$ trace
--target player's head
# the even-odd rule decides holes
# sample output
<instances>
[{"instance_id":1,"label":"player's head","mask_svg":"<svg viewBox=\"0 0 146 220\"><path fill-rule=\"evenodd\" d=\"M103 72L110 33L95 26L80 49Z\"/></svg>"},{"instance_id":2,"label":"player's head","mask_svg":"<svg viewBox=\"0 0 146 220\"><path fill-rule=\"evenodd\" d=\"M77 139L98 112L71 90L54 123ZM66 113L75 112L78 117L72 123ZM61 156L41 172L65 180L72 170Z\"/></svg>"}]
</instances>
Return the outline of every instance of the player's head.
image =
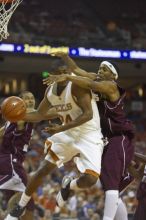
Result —
<instances>
[{"instance_id":1,"label":"player's head","mask_svg":"<svg viewBox=\"0 0 146 220\"><path fill-rule=\"evenodd\" d=\"M62 65L60 66L56 69L55 74L60 74L58 75L66 74L70 74L70 71L66 65Z\"/></svg>"},{"instance_id":2,"label":"player's head","mask_svg":"<svg viewBox=\"0 0 146 220\"><path fill-rule=\"evenodd\" d=\"M35 99L33 94L29 91L25 91L20 94L19 95L20 98L22 98L26 105L28 111L33 111L35 107Z\"/></svg>"},{"instance_id":3,"label":"player's head","mask_svg":"<svg viewBox=\"0 0 146 220\"><path fill-rule=\"evenodd\" d=\"M98 75L101 80L117 80L118 78L118 74L119 70L117 66L113 62L109 61L104 61L102 62L101 63L99 67L98 74Z\"/></svg>"},{"instance_id":4,"label":"player's head","mask_svg":"<svg viewBox=\"0 0 146 220\"><path fill-rule=\"evenodd\" d=\"M56 60L56 62L55 60L51 67L50 72L53 74L57 75L66 74L70 74L70 72L71 72L67 66L64 62L65 61L60 60Z\"/></svg>"}]
</instances>

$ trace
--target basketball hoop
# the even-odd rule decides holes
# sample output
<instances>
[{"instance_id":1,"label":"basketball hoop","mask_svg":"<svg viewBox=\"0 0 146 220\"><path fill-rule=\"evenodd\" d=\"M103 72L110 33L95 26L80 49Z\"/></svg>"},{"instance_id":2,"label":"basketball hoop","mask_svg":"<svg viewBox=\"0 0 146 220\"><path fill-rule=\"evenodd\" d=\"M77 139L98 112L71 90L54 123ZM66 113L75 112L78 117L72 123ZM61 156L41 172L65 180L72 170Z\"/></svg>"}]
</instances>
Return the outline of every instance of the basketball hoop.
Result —
<instances>
[{"instance_id":1,"label":"basketball hoop","mask_svg":"<svg viewBox=\"0 0 146 220\"><path fill-rule=\"evenodd\" d=\"M18 6L23 0L0 0L0 41L2 41L2 39L7 39L8 35L9 37L8 28L8 24L10 20L12 15Z\"/></svg>"}]
</instances>

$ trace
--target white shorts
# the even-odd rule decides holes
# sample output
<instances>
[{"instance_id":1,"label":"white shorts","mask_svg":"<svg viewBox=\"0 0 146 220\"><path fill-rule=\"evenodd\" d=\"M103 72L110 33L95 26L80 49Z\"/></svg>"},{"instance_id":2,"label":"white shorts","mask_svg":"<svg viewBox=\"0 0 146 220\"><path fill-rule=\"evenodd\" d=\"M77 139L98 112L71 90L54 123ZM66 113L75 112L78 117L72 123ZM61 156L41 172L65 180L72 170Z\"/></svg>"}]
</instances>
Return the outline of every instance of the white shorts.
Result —
<instances>
[{"instance_id":1,"label":"white shorts","mask_svg":"<svg viewBox=\"0 0 146 220\"><path fill-rule=\"evenodd\" d=\"M48 153L45 158L47 160L51 162L56 163L57 166L60 167L65 163L69 161L74 157L74 162L76 163L78 170L82 173L88 173L97 176L100 174L101 170L101 160L104 147L104 146L102 138L101 136L100 138L97 131L89 131L85 133L70 129L70 130L63 132L58 133L47 139L45 143L46 147L50 147ZM80 156L75 156L78 155Z\"/></svg>"}]
</instances>

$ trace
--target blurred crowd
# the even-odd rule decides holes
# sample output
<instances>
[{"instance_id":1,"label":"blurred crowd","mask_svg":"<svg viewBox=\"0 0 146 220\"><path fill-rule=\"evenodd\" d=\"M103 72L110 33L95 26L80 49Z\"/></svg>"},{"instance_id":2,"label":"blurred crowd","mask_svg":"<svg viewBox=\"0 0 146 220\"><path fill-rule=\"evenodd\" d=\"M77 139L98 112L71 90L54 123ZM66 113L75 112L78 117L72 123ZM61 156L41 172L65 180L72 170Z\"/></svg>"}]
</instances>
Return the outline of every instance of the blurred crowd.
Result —
<instances>
[{"instance_id":1,"label":"blurred crowd","mask_svg":"<svg viewBox=\"0 0 146 220\"><path fill-rule=\"evenodd\" d=\"M38 210L36 209L34 214L35 216L35 220L59 220L63 219L74 220L101 220L102 213L104 204L104 194L101 186L99 181L97 184L89 190L81 191L75 194L72 194L67 203L61 210L56 204L56 197L57 193L60 189L61 181L64 175L68 174L72 176L76 176L79 175L75 166L72 160L63 167L58 170L47 176L44 180L43 186L39 187L37 191L34 195L35 202L41 209L45 210L45 217L43 218L38 217ZM135 151L145 154L146 144L146 115L144 111L146 103L135 93L130 94L130 91L127 97L127 111L129 119L133 120L134 124L135 124L136 134L134 142L135 142ZM29 150L26 160L24 164L25 168L29 174L35 171L44 157L43 148L44 142L48 134L43 131L43 129L47 124L49 122L42 122L34 126L34 131ZM136 194L136 190L138 186L138 182L134 181L130 187L126 189L126 191L122 193L122 197L127 207L128 212L130 220L135 209L137 205ZM0 193L0 220L2 220L7 208L3 194ZM131 99L131 95L133 101L128 102Z\"/></svg>"},{"instance_id":2,"label":"blurred crowd","mask_svg":"<svg viewBox=\"0 0 146 220\"><path fill-rule=\"evenodd\" d=\"M107 48L138 49L146 49L146 26L144 9L146 6L145 0L139 2L135 1L128 1L125 6L125 2L116 2L112 0L108 2L102 1L99 5L97 1L81 1L83 0L75 1L69 1L65 0L59 1L44 0L43 2L38 0L24 0L15 12L8 27L10 35L7 41L12 42L20 43L41 44L39 45L47 44L53 46L59 46L84 47Z\"/></svg>"}]
</instances>

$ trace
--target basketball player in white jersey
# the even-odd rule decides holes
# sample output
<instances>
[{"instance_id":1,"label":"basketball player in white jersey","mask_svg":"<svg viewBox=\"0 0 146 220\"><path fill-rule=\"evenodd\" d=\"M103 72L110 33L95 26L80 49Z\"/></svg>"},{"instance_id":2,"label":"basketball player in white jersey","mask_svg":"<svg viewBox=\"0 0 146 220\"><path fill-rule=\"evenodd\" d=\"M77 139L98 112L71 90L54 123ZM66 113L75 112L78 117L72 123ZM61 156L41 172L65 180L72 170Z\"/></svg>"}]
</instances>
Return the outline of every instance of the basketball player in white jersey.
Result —
<instances>
[{"instance_id":1,"label":"basketball player in white jersey","mask_svg":"<svg viewBox=\"0 0 146 220\"><path fill-rule=\"evenodd\" d=\"M101 158L103 151L103 144L102 137L103 137L101 132L99 115L95 100L92 99L92 95L90 90L80 88L71 82L67 82L64 84L57 84L55 83L48 88L47 89L43 99L39 106L37 111L26 115L26 120L35 122L40 114L44 115L48 112L49 108L54 107L61 117L64 124L51 127L46 129L50 133L54 135L46 140L45 145L45 152L47 153L44 161L39 168L31 178L29 183L18 204L15 209L13 209L6 219L9 220L14 220L21 216L27 204L31 198L32 193L41 185L44 177L45 176L57 167L61 167L64 163L72 159L74 156L79 155L74 160L76 164L78 169L82 175L77 179L66 181L65 186L68 184L70 185L70 189L77 190L90 187L95 184L100 174L101 166ZM64 199L69 196L64 194Z\"/></svg>"}]
</instances>

